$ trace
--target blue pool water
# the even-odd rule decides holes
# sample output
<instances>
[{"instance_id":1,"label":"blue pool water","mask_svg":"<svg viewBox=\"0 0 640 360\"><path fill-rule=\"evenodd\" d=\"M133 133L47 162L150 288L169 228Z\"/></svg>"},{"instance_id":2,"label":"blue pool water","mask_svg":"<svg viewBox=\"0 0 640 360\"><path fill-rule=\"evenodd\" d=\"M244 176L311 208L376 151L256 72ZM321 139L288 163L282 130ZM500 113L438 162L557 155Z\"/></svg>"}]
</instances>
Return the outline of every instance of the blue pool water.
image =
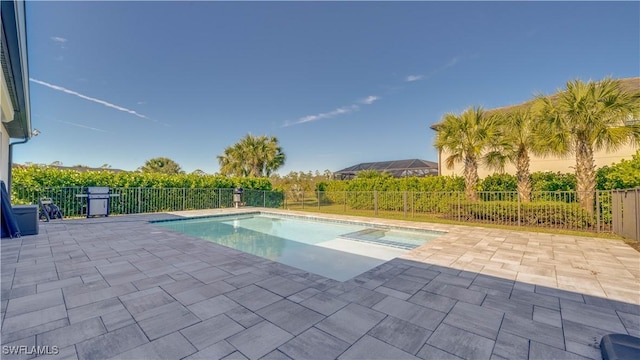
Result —
<instances>
[{"instance_id":1,"label":"blue pool water","mask_svg":"<svg viewBox=\"0 0 640 360\"><path fill-rule=\"evenodd\" d=\"M305 218L280 217L269 214L245 214L162 221L154 224L206 240L340 281L345 281L383 263L443 234L439 232L404 230L400 229L376 228L364 224L343 222L339 223Z\"/></svg>"}]
</instances>

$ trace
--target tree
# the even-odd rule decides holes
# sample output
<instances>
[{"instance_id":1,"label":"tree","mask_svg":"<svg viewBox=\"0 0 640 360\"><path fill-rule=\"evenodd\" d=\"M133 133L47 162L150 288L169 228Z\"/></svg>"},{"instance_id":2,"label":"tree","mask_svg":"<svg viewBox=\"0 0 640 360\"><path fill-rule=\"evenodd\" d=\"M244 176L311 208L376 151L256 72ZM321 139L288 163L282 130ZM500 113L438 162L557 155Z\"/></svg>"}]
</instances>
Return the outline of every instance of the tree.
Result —
<instances>
[{"instance_id":1,"label":"tree","mask_svg":"<svg viewBox=\"0 0 640 360\"><path fill-rule=\"evenodd\" d=\"M138 168L138 171L145 173L152 173L175 174L183 174L184 172L181 168L179 164L172 160L168 158L164 157L158 157L147 160L144 165Z\"/></svg>"},{"instance_id":2,"label":"tree","mask_svg":"<svg viewBox=\"0 0 640 360\"><path fill-rule=\"evenodd\" d=\"M485 151L496 142L496 138L499 134L498 117L487 115L481 107L471 107L459 115L451 113L446 114L437 128L438 132L434 146L440 151L445 151L449 154L445 160L445 164L449 169L453 168L455 163L462 162L464 167L465 191L467 199L474 201L478 200L476 189L478 182L478 166L481 161Z\"/></svg>"},{"instance_id":3,"label":"tree","mask_svg":"<svg viewBox=\"0 0 640 360\"><path fill-rule=\"evenodd\" d=\"M499 128L499 134L495 139L497 142L491 145L492 149L483 157L489 167L502 171L507 162L514 164L516 168L517 184L518 195L522 201L529 202L531 197L531 189L532 189L529 169L530 163L529 153L539 154L543 154L545 150L543 142L536 128L535 116L530 107L526 107L498 114L499 120L498 124Z\"/></svg>"},{"instance_id":4,"label":"tree","mask_svg":"<svg viewBox=\"0 0 640 360\"><path fill-rule=\"evenodd\" d=\"M636 121L629 121L637 118L640 111L640 92L622 89L619 81L607 78L599 82L575 80L567 83L566 88L555 97L540 96L536 99L539 109L547 148L550 153L560 156L575 155L576 191L581 206L591 214L594 210L594 199L596 184L596 172L593 152L603 150L612 152L629 143L640 144L640 124Z\"/></svg>"},{"instance_id":5,"label":"tree","mask_svg":"<svg viewBox=\"0 0 640 360\"><path fill-rule=\"evenodd\" d=\"M391 178L393 177L391 173L385 171L383 172L379 172L375 170L362 170L357 173L356 178L360 179L379 178Z\"/></svg>"},{"instance_id":6,"label":"tree","mask_svg":"<svg viewBox=\"0 0 640 360\"><path fill-rule=\"evenodd\" d=\"M223 154L217 157L220 167L220 174L225 175L248 177L257 177L270 176L272 172L284 165L286 157L276 137L267 137L266 135L256 136L248 134L237 143L226 148Z\"/></svg>"}]
</instances>

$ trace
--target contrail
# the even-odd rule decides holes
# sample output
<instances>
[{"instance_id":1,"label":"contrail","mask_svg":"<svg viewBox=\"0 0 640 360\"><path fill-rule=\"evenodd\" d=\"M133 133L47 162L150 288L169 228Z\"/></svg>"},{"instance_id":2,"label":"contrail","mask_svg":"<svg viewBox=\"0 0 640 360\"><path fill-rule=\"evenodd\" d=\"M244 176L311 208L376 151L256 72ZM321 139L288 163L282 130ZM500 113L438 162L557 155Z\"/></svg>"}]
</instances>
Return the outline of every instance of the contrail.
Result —
<instances>
[{"instance_id":1,"label":"contrail","mask_svg":"<svg viewBox=\"0 0 640 360\"><path fill-rule=\"evenodd\" d=\"M138 117L151 120L147 116L139 113L135 111L110 103L106 101L87 96L72 90L67 89L63 87L55 85L39 80L32 78L28 79L33 82L50 88L56 90L64 92L81 98L87 100L92 101L117 110L129 113Z\"/></svg>"},{"instance_id":2,"label":"contrail","mask_svg":"<svg viewBox=\"0 0 640 360\"><path fill-rule=\"evenodd\" d=\"M65 121L57 120L53 120L60 123L61 123L78 127L95 131L110 133L114 133L111 131L105 130L88 126L80 124Z\"/></svg>"}]
</instances>

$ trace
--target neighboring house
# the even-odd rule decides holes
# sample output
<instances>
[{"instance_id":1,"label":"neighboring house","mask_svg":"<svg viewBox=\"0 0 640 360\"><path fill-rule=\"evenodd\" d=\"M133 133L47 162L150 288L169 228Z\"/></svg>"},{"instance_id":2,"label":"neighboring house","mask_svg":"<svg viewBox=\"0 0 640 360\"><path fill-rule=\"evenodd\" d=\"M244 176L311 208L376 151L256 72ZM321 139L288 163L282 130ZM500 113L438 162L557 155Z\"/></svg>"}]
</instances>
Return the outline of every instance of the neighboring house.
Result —
<instances>
[{"instance_id":1,"label":"neighboring house","mask_svg":"<svg viewBox=\"0 0 640 360\"><path fill-rule=\"evenodd\" d=\"M406 160L402 160L364 163L359 164L340 170L334 173L334 179L347 180L352 179L357 176L358 172L365 170L373 170L382 173L386 172L397 178L414 176L418 177L433 176L438 175L438 164L430 161L417 159L410 159Z\"/></svg>"},{"instance_id":2,"label":"neighboring house","mask_svg":"<svg viewBox=\"0 0 640 360\"><path fill-rule=\"evenodd\" d=\"M2 0L1 5L1 59L2 71L0 81L0 90L1 96L0 100L1 112L0 141L0 179L10 186L12 153L14 145L26 143L33 134L31 126L29 94L29 81L27 55L25 9L25 1L8 1Z\"/></svg>"},{"instance_id":3,"label":"neighboring house","mask_svg":"<svg viewBox=\"0 0 640 360\"><path fill-rule=\"evenodd\" d=\"M575 156L571 155L561 158L552 156L540 157L530 154L530 172L549 171L553 172L572 173L575 171ZM617 162L623 159L630 159L637 152L639 147L629 144L614 152L598 151L594 153L595 164L597 168ZM463 176L463 163L456 163L452 169L448 169L445 164L445 159L450 155L444 151L438 153L439 175L456 175ZM622 87L628 90L640 90L640 77L620 79ZM530 104L531 100L521 104L510 106L485 110L489 113L496 111L506 111ZM487 168L480 163L478 174L480 178L496 173L496 171ZM505 165L505 172L511 174L516 174L516 168L511 164ZM637 123L640 119L625 119L626 124ZM437 132L438 124L434 124L429 127Z\"/></svg>"}]
</instances>

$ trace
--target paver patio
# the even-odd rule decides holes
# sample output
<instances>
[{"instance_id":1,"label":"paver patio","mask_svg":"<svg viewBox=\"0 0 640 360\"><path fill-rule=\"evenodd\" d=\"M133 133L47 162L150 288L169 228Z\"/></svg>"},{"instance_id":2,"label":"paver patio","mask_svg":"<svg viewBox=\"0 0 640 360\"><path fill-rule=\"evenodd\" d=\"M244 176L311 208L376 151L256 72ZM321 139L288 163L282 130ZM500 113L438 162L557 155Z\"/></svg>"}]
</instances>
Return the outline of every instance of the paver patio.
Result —
<instances>
[{"instance_id":1,"label":"paver patio","mask_svg":"<svg viewBox=\"0 0 640 360\"><path fill-rule=\"evenodd\" d=\"M3 359L26 359L35 357L34 350L57 347L59 359L149 358L188 359L248 358L253 359L417 359L601 359L599 341L604 334L619 333L640 336L640 254L620 241L472 227L372 219L367 221L446 231L446 235L343 283L153 225L147 221L246 210L229 209L57 221L40 225L40 234L1 241L1 306ZM7 354L17 346L26 346L20 355ZM343 219L347 217L323 214L317 216Z\"/></svg>"}]
</instances>

